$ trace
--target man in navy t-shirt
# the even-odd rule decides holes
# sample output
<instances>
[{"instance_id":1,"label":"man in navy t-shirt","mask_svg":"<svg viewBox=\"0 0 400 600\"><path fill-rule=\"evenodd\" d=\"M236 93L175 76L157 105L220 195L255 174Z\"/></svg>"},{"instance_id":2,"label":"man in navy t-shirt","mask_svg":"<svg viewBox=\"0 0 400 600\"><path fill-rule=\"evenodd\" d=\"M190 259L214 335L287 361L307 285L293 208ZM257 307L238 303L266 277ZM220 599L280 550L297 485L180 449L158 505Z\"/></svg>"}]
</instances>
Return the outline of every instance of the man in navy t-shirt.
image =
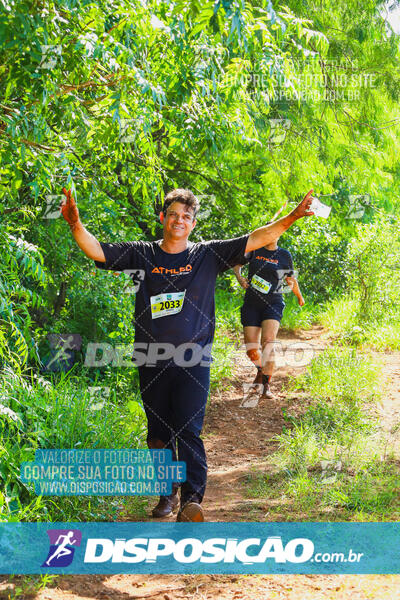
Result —
<instances>
[{"instance_id":1,"label":"man in navy t-shirt","mask_svg":"<svg viewBox=\"0 0 400 600\"><path fill-rule=\"evenodd\" d=\"M204 348L204 361L210 352L215 330L215 287L217 275L229 269L239 260L245 261L245 249L249 235L231 239L193 243L188 240L186 249L172 253L163 249L163 240L110 243L99 242L105 257L105 262L94 261L98 268L129 272L140 275L135 305L135 362L140 366L146 356L148 366L165 366L179 362L179 356L175 349L183 344L188 344L186 355L187 359L181 358L182 366L189 366L195 359L190 357L191 351L197 355ZM156 342L160 345L149 349L147 345ZM190 209L184 213L190 219L193 213Z\"/></svg>"},{"instance_id":2,"label":"man in navy t-shirt","mask_svg":"<svg viewBox=\"0 0 400 600\"><path fill-rule=\"evenodd\" d=\"M250 252L264 246L277 238L299 218L311 215L312 189L289 215L240 237L230 239L191 243L188 238L196 223L196 215L199 208L198 200L190 190L176 189L166 195L160 217L163 228L163 239L151 242L139 241L112 243L100 242L83 227L76 204L69 191L63 190L67 200L61 206L62 214L69 224L76 242L88 257L94 260L98 268L128 272L136 281L134 364L138 367L141 395L148 422L148 448L170 448L174 459L186 462L186 480L181 486L180 508L177 521L203 521L202 501L206 487L207 465L203 443L200 437L209 389L211 349L215 328L215 285L217 275L238 264L246 263ZM161 497L152 514L156 517L168 516L179 507L178 485L174 483L172 494Z\"/></svg>"}]
</instances>

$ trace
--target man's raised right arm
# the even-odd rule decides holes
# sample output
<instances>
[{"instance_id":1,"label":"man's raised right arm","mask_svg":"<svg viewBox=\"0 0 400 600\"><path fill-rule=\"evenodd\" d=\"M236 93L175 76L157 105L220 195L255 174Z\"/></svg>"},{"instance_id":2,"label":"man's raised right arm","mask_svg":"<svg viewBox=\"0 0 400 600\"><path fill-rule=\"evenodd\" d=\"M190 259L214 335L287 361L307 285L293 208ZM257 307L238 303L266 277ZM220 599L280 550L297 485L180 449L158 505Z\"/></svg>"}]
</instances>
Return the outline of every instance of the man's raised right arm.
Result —
<instances>
[{"instance_id":1,"label":"man's raised right arm","mask_svg":"<svg viewBox=\"0 0 400 600\"><path fill-rule=\"evenodd\" d=\"M63 188L63 192L66 198L61 204L60 208L63 216L69 225L74 238L76 242L88 258L101 262L106 262L106 258L99 241L89 232L85 228L81 222L79 216L79 212L70 190Z\"/></svg>"}]
</instances>

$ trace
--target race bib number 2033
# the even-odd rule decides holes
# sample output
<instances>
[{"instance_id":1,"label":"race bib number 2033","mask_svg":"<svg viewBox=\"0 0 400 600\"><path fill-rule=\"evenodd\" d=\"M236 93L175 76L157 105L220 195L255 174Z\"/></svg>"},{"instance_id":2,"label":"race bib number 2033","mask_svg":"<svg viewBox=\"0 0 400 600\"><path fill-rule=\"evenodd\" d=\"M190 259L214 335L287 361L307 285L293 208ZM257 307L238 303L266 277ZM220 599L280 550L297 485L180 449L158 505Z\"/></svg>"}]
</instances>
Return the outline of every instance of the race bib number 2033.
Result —
<instances>
[{"instance_id":1,"label":"race bib number 2033","mask_svg":"<svg viewBox=\"0 0 400 600\"><path fill-rule=\"evenodd\" d=\"M158 318L178 313L181 311L183 304L186 290L182 292L160 294L155 296L150 296L152 319Z\"/></svg>"}]
</instances>

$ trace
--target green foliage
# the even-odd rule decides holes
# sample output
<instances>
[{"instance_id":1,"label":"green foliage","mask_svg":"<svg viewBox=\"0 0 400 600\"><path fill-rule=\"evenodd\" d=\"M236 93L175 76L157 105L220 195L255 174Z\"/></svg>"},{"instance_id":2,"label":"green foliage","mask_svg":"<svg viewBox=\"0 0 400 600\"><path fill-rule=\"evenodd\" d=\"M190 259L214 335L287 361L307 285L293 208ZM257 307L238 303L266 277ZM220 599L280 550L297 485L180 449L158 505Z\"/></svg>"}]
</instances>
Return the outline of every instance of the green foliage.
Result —
<instances>
[{"instance_id":1,"label":"green foliage","mask_svg":"<svg viewBox=\"0 0 400 600\"><path fill-rule=\"evenodd\" d=\"M373 322L376 324L383 321L389 322L398 315L400 284L400 267L399 263L400 243L400 237L398 229L398 223L393 223L382 221L362 227L358 237L353 239L349 249L348 260L352 267L352 273L349 283L350 292L354 291L358 302L356 320L362 325Z\"/></svg>"},{"instance_id":2,"label":"green foliage","mask_svg":"<svg viewBox=\"0 0 400 600\"><path fill-rule=\"evenodd\" d=\"M240 335L242 328L240 321L240 308L242 300L240 292L237 288L225 289L222 287L216 290L216 326L215 339L212 352L214 360L211 367L211 379L210 386L211 392L218 390L224 389L226 381L228 377L232 378L234 374L235 356L235 352L240 342ZM229 283L232 284L235 279L232 274Z\"/></svg>"},{"instance_id":3,"label":"green foliage","mask_svg":"<svg viewBox=\"0 0 400 600\"><path fill-rule=\"evenodd\" d=\"M281 323L281 327L293 331L302 329L306 330L311 328L313 324L317 320L318 306L313 304L312 301L306 300L306 304L302 307L299 306L298 301L294 294L290 293L285 296L285 307Z\"/></svg>"},{"instance_id":4,"label":"green foliage","mask_svg":"<svg viewBox=\"0 0 400 600\"><path fill-rule=\"evenodd\" d=\"M347 293L335 299L327 305L318 318L337 335L343 343L356 346L372 345L378 349L399 349L398 328L399 313L400 271L398 258L400 250L400 241L397 222L383 219L379 222L359 226L357 233L352 239L348 247L345 260L349 270Z\"/></svg>"},{"instance_id":5,"label":"green foliage","mask_svg":"<svg viewBox=\"0 0 400 600\"><path fill-rule=\"evenodd\" d=\"M26 364L29 357L37 357L37 350L33 334L34 326L30 311L39 308L43 303L41 292L47 280L43 265L43 258L38 248L21 237L18 238L12 235L0 223L0 248L3 259L2 268L0 274L0 361L9 362L17 369Z\"/></svg>"},{"instance_id":6,"label":"green foliage","mask_svg":"<svg viewBox=\"0 0 400 600\"><path fill-rule=\"evenodd\" d=\"M248 497L268 498L269 519L283 521L315 521L319 520L340 521L396 521L400 513L398 477L396 463L389 461L380 461L379 457L374 462L364 466L362 470L354 472L347 465L340 471L335 470L335 461L331 461L331 469L323 470L320 466L294 473L283 472L282 476L257 473L248 478L246 489Z\"/></svg>"},{"instance_id":7,"label":"green foliage","mask_svg":"<svg viewBox=\"0 0 400 600\"><path fill-rule=\"evenodd\" d=\"M230 286L226 289L218 287L216 291L216 325L217 331L225 332L229 331L232 335L236 333L237 341L241 338L237 335L242 332L242 326L240 322L240 308L243 302L243 291L233 274L230 274Z\"/></svg>"},{"instance_id":8,"label":"green foliage","mask_svg":"<svg viewBox=\"0 0 400 600\"><path fill-rule=\"evenodd\" d=\"M311 427L301 424L295 426L293 430L284 432L278 436L280 453L279 459L285 466L285 468L289 474L294 473L303 473L307 471L307 467L320 461L320 449L316 432Z\"/></svg>"},{"instance_id":9,"label":"green foliage","mask_svg":"<svg viewBox=\"0 0 400 600\"><path fill-rule=\"evenodd\" d=\"M358 327L356 324L355 318L357 307L357 301L348 295L335 298L326 305L319 316L319 320L323 325L331 330L335 334L344 330L345 331L353 332L354 327ZM357 329L354 333L360 333Z\"/></svg>"},{"instance_id":10,"label":"green foliage","mask_svg":"<svg viewBox=\"0 0 400 600\"><path fill-rule=\"evenodd\" d=\"M203 200L193 240L240 235L265 223L287 198L292 203L312 185L317 193L331 194L327 201L334 209L328 222L313 218L288 232L283 245L293 252L307 302L318 305L344 291L350 274L343 256L359 221L369 222L384 212L395 212L398 207L398 145L396 69L398 47L385 31L376 2L359 9L355 2L330 3L322 13L316 6L296 0L288 3L255 2L134 2L51 4L45 8L18 0L0 16L0 72L2 145L0 151L0 197L4 199L0 214L7 218L7 232L22 225L25 240L39 251L26 252L27 269L39 280L24 287L19 324L10 325L22 361L33 360L45 333L77 330L85 341L103 340L113 334L131 341L131 297L122 295L111 273L89 274L92 267L71 239L63 220L55 217L62 186L71 187L77 197L81 216L88 229L100 240L159 238L162 232L155 215L169 187L191 187ZM362 217L348 218L353 195L369 193L370 201ZM13 252L3 240L6 257ZM122 332L112 324L123 322ZM359 92L352 101L350 91Z\"/></svg>"},{"instance_id":11,"label":"green foliage","mask_svg":"<svg viewBox=\"0 0 400 600\"><path fill-rule=\"evenodd\" d=\"M398 498L399 488L398 479L396 475L397 470L393 464L383 466L375 466L357 474L351 481L343 481L341 486L337 486L336 489L330 490L327 500L336 506L343 507L350 511L358 513L361 516L368 513L382 515L386 515L389 520L394 519L393 509L396 508L398 514Z\"/></svg>"},{"instance_id":12,"label":"green foliage","mask_svg":"<svg viewBox=\"0 0 400 600\"><path fill-rule=\"evenodd\" d=\"M305 374L297 378L292 378L288 388L292 391L306 392L310 405L300 419L285 415L287 422L292 425L291 429L286 430L277 438L280 445L280 460L292 472L305 473L309 467L319 463L321 456L329 456L328 445L337 445L345 448L354 442L354 436L362 433L366 434L373 430L373 422L366 412L366 403L377 400L382 392L380 382L380 370L378 365L366 357L357 356L353 349L330 348L313 360Z\"/></svg>"},{"instance_id":13,"label":"green foliage","mask_svg":"<svg viewBox=\"0 0 400 600\"><path fill-rule=\"evenodd\" d=\"M23 599L27 597L32 596L42 590L54 583L57 579L57 575L37 575L21 576L12 574L8 576L8 581L11 585L12 592L7 589L4 591L8 593L7 599L12 600Z\"/></svg>"},{"instance_id":14,"label":"green foliage","mask_svg":"<svg viewBox=\"0 0 400 600\"><path fill-rule=\"evenodd\" d=\"M143 408L137 403L138 395L136 390L123 393L124 403L118 399L125 383L117 375L112 378L92 381L83 372L77 377L62 375L53 382L37 375L21 376L8 367L0 373L0 387L2 391L0 409L0 451L1 455L0 478L2 492L0 498L0 518L10 520L36 520L59 517L69 520L93 520L93 516L105 518L103 498L55 498L35 497L32 486L21 482L19 474L21 462L33 460L37 448L126 448L144 447L145 423ZM99 386L109 386L110 392L108 399L101 403L95 402L89 388Z\"/></svg>"},{"instance_id":15,"label":"green foliage","mask_svg":"<svg viewBox=\"0 0 400 600\"><path fill-rule=\"evenodd\" d=\"M378 347L398 347L397 274L398 234L385 215L397 216L399 207L399 46L396 37L388 35L379 11L382 2L328 1L323 7L304 0L272 1L127 0L35 3L15 0L0 13L0 248L3 256L0 277L0 362L4 393L1 412L2 514L12 519L81 518L95 521L109 505L115 517L118 503L75 499L53 501L34 498L18 479L19 462L41 445L139 444L143 441L144 421L137 399L137 377L125 369L104 368L96 374L79 371L52 379L47 386L37 378L50 333L80 333L84 350L88 342L132 343L133 295L123 291L122 276L97 271L77 247L57 210L63 185L74 191L84 225L101 241L156 239L163 234L156 216L168 189L187 186L203 199L193 239L229 238L246 233L268 221L287 199L290 208L312 186L333 209L329 220L309 219L288 231L281 243L292 251L307 305L300 311L289 295L283 326L308 328L318 312L347 342L357 345L373 340ZM335 369L343 375L334 380L320 363L313 367L309 390L317 404L301 431L306 448L298 444L298 456L307 456L307 431L321 431L333 436L335 422L345 429L357 420L356 381L349 365L351 355ZM229 273L220 280L217 298L218 318L215 352L219 358L212 375L213 387L232 374L232 342L240 329L239 310L242 298ZM115 386L104 418L87 408L87 387L95 384ZM361 397L367 398L372 378L367 367L359 366L354 370L368 382L361 385ZM366 199L363 211L352 213L355 196ZM340 404L331 406L332 394Z\"/></svg>"},{"instance_id":16,"label":"green foliage","mask_svg":"<svg viewBox=\"0 0 400 600\"><path fill-rule=\"evenodd\" d=\"M341 405L353 406L362 401L369 401L379 398L382 392L379 385L379 377L381 368L377 361L357 353L355 349L349 348L331 347L312 360L308 370L299 377L290 379L289 389L307 391L311 400L335 401Z\"/></svg>"},{"instance_id":17,"label":"green foliage","mask_svg":"<svg viewBox=\"0 0 400 600\"><path fill-rule=\"evenodd\" d=\"M289 230L278 244L290 250L292 254L295 267L298 271L298 280L304 296L307 302L311 302L316 305L321 305L328 300L341 293L347 288L350 269L345 260L348 239L338 234L336 223L321 223L322 219L308 222L307 227L295 227Z\"/></svg>"}]
</instances>

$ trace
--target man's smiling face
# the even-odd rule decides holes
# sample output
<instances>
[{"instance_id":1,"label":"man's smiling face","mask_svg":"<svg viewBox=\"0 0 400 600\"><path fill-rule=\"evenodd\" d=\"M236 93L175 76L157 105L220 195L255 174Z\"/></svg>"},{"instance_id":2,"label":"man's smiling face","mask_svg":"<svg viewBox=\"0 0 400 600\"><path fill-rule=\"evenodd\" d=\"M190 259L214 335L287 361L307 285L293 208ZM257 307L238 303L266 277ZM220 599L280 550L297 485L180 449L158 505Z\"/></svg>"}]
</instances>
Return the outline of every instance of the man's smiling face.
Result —
<instances>
[{"instance_id":1,"label":"man's smiling face","mask_svg":"<svg viewBox=\"0 0 400 600\"><path fill-rule=\"evenodd\" d=\"M180 202L175 201L168 208L165 215L162 211L160 214L160 220L163 225L164 231L164 236L177 240L188 238L196 223L193 211L190 207Z\"/></svg>"}]
</instances>

